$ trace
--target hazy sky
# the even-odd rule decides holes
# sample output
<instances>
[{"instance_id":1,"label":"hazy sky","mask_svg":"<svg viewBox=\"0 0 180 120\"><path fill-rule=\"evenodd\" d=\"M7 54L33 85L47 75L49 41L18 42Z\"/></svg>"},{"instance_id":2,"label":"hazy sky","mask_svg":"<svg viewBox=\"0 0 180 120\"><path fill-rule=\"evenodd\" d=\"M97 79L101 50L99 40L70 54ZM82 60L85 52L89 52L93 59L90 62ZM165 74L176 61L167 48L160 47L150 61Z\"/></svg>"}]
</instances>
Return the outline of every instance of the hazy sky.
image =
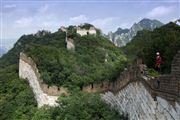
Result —
<instances>
[{"instance_id":1,"label":"hazy sky","mask_svg":"<svg viewBox=\"0 0 180 120\"><path fill-rule=\"evenodd\" d=\"M86 22L93 24L97 27L102 29L105 34L109 31L115 31L119 27L125 28L129 28L134 22L137 22L143 18L156 19L164 23L180 18L180 0L35 0L1 0L0 6L1 10L0 16L1 20L1 39L9 39L13 38L18 39L21 35L26 34L34 33L39 30L44 29L52 31L56 31L61 25L66 26L71 24L75 25Z\"/></svg>"}]
</instances>

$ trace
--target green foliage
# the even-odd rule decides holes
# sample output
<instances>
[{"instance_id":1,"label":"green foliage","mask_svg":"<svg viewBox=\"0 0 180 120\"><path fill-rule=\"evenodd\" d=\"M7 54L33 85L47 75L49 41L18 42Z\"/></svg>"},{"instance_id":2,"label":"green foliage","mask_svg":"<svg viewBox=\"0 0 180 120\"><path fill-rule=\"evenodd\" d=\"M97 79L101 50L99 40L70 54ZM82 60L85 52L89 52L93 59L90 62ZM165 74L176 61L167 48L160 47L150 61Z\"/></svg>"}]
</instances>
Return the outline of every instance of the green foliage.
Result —
<instances>
[{"instance_id":1,"label":"green foliage","mask_svg":"<svg viewBox=\"0 0 180 120\"><path fill-rule=\"evenodd\" d=\"M65 41L65 37L63 31L62 33L58 33L59 39L57 39L57 33L51 34L50 37L46 37L41 39L38 38L37 40L30 44L24 49L27 54L33 58L37 65L39 70L40 70L41 76L45 83L51 85L71 87L72 88L81 87L84 85L105 80L115 80L119 74L120 71L125 67L127 60L125 56L122 53L120 49L116 47L109 41L105 38L101 36L97 36L91 35L84 36L74 35L73 39L76 47L74 52L66 49L66 43L61 41ZM107 59L107 62L104 60ZM70 29L73 30L73 28Z\"/></svg>"},{"instance_id":2,"label":"green foliage","mask_svg":"<svg viewBox=\"0 0 180 120\"><path fill-rule=\"evenodd\" d=\"M89 28L94 26L88 23L83 23L85 24L80 25L80 27L86 29L91 29Z\"/></svg>"},{"instance_id":3,"label":"green foliage","mask_svg":"<svg viewBox=\"0 0 180 120\"><path fill-rule=\"evenodd\" d=\"M17 119L20 120L29 120L36 110L36 102L33 95L32 91L29 86L27 82L23 80L19 79L17 72L18 70L17 65L12 65L2 69L0 67L0 97L0 119L3 120Z\"/></svg>"},{"instance_id":4,"label":"green foliage","mask_svg":"<svg viewBox=\"0 0 180 120\"><path fill-rule=\"evenodd\" d=\"M78 93L73 93L73 94L67 97L60 97L59 99L61 106L58 108L55 109L61 109L57 112L64 113L59 115L61 116L56 116L59 118L57 119L66 120L93 120L118 120L125 119L125 117L121 115L121 116L115 111L110 110L108 106L103 102L98 94L87 93L77 92Z\"/></svg>"},{"instance_id":5,"label":"green foliage","mask_svg":"<svg viewBox=\"0 0 180 120\"><path fill-rule=\"evenodd\" d=\"M150 67L147 71L147 74L154 77L158 77L160 74L155 70L151 68Z\"/></svg>"},{"instance_id":6,"label":"green foliage","mask_svg":"<svg viewBox=\"0 0 180 120\"><path fill-rule=\"evenodd\" d=\"M21 120L50 120L54 119L65 120L80 120L78 119L87 120L111 120L118 120L125 117L118 115L117 111L110 110L104 102L100 100L100 96L96 94L74 93L68 97L61 97L60 100L62 106L53 108L49 107L45 107L37 110L37 104L31 89L27 81L19 79L18 74L18 67L19 53L23 51L35 61L39 70L44 81L50 85L65 86L74 91L78 91L82 85L97 82L104 80L115 80L119 73L125 66L127 61L126 57L122 54L121 50L113 45L110 41L103 37L99 34L95 36L91 35L84 36L82 37L75 33L75 30L73 26L68 27L69 34L74 40L76 48L74 52L66 50L65 36L65 32L59 30L58 32L39 35L40 36L28 35L24 35L19 39L15 45L7 54L3 55L0 59L0 120L12 120L16 119ZM107 59L107 62L104 60Z\"/></svg>"},{"instance_id":7,"label":"green foliage","mask_svg":"<svg viewBox=\"0 0 180 120\"><path fill-rule=\"evenodd\" d=\"M53 108L51 107L45 107L40 109L36 112L34 118L33 116L32 120L40 120L38 119L45 120L125 120L128 118L126 117L117 113L119 112L109 109L109 106L103 102L98 94L94 94L78 92L73 94L69 96L64 96L60 97L59 100L60 106L58 107Z\"/></svg>"},{"instance_id":8,"label":"green foliage","mask_svg":"<svg viewBox=\"0 0 180 120\"><path fill-rule=\"evenodd\" d=\"M51 111L53 110L49 109L51 108L46 106L44 107L43 107L39 109L38 110L34 115L32 118L32 120L52 120L51 115ZM53 109L53 108L52 107L52 109ZM54 118L54 120L55 120L55 119Z\"/></svg>"},{"instance_id":9,"label":"green foliage","mask_svg":"<svg viewBox=\"0 0 180 120\"><path fill-rule=\"evenodd\" d=\"M171 63L174 57L178 50L180 50L180 26L177 25L173 23L169 23L161 27L154 30L155 31L150 31L144 30L137 33L137 34L129 44L122 49L132 58L138 58L136 57L142 58L145 63L151 68L154 68L155 64L156 52L160 52L162 59L163 63L162 64L162 72L165 73L169 73L170 71Z\"/></svg>"}]
</instances>

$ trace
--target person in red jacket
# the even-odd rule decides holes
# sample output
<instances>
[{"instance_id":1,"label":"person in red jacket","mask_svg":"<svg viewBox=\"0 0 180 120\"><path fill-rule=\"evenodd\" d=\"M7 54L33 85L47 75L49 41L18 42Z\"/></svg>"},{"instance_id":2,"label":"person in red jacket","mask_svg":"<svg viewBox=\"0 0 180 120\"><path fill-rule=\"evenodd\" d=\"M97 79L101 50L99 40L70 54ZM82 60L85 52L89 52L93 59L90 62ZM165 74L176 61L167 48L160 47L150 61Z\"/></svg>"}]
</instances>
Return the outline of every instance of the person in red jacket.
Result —
<instances>
[{"instance_id":1,"label":"person in red jacket","mask_svg":"<svg viewBox=\"0 0 180 120\"><path fill-rule=\"evenodd\" d=\"M160 72L161 68L161 61L162 63L161 57L159 52L156 53L157 57L156 55L156 60L155 67L158 72Z\"/></svg>"}]
</instances>

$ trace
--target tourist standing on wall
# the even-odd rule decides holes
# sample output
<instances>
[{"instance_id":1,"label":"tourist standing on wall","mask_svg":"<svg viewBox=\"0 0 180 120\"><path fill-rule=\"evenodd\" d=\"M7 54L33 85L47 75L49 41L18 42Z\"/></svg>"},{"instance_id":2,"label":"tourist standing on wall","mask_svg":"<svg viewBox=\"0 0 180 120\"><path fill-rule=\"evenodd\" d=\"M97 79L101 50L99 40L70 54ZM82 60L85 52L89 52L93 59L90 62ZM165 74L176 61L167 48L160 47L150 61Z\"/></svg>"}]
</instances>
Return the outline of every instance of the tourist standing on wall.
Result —
<instances>
[{"instance_id":1,"label":"tourist standing on wall","mask_svg":"<svg viewBox=\"0 0 180 120\"><path fill-rule=\"evenodd\" d=\"M156 53L156 59L155 68L159 73L161 70L161 64L162 62L161 57L159 52Z\"/></svg>"}]
</instances>

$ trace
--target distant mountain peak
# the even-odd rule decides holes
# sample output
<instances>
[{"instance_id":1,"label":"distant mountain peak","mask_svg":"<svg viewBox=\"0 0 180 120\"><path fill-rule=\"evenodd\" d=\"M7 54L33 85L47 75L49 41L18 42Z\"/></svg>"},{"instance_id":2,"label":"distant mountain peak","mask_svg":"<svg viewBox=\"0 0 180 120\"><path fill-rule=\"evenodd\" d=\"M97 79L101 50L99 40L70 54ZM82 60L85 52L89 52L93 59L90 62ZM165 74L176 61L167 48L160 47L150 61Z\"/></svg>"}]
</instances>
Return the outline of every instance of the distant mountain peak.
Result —
<instances>
[{"instance_id":1,"label":"distant mountain peak","mask_svg":"<svg viewBox=\"0 0 180 120\"><path fill-rule=\"evenodd\" d=\"M147 18L142 18L144 19L140 20L140 22L147 21L153 21L151 19Z\"/></svg>"},{"instance_id":2,"label":"distant mountain peak","mask_svg":"<svg viewBox=\"0 0 180 120\"><path fill-rule=\"evenodd\" d=\"M161 23L161 22L157 20L153 20L146 18L143 19L139 22L137 23L144 29L152 30L163 25L163 23Z\"/></svg>"},{"instance_id":3,"label":"distant mountain peak","mask_svg":"<svg viewBox=\"0 0 180 120\"><path fill-rule=\"evenodd\" d=\"M126 33L130 30L126 28L124 29L123 29L119 27L115 33L118 34Z\"/></svg>"},{"instance_id":4,"label":"distant mountain peak","mask_svg":"<svg viewBox=\"0 0 180 120\"><path fill-rule=\"evenodd\" d=\"M143 18L143 19L138 22L139 23L134 23L130 29L126 29L118 28L116 32L115 30L115 32L108 35L110 40L116 45L120 47L123 46L124 46L129 42L130 42L132 38L136 35L137 32L142 30L145 29L150 30L154 30L154 29L159 27L163 25L164 24L157 20L152 20L147 18Z\"/></svg>"}]
</instances>

